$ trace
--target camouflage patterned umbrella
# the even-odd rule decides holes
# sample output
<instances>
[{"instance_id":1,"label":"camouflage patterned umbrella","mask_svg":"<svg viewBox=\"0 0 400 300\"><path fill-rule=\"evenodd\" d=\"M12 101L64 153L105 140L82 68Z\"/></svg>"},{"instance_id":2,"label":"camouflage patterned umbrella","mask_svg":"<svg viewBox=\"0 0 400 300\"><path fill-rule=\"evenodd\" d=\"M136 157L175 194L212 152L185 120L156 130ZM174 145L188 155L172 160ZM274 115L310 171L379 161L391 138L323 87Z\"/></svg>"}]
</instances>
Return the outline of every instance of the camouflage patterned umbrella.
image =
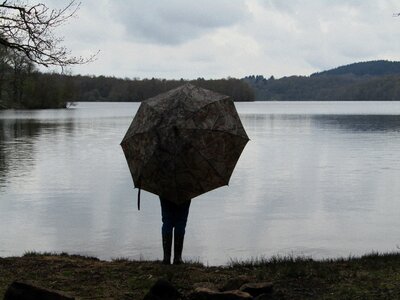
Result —
<instances>
[{"instance_id":1,"label":"camouflage patterned umbrella","mask_svg":"<svg viewBox=\"0 0 400 300\"><path fill-rule=\"evenodd\" d=\"M179 204L206 192L228 184L229 180L242 151L249 139L243 127L232 100L227 96L188 84L142 102L126 134L121 143L134 183L135 187L157 194Z\"/></svg>"}]
</instances>

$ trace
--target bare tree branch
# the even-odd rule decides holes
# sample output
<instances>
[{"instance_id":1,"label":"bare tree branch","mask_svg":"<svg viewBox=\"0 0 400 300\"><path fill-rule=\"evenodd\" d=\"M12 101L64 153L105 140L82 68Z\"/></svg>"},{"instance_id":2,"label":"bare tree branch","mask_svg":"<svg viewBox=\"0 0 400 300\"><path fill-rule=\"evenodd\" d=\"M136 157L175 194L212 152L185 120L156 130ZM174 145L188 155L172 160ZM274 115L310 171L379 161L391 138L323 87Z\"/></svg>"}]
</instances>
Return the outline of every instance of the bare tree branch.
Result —
<instances>
[{"instance_id":1,"label":"bare tree branch","mask_svg":"<svg viewBox=\"0 0 400 300\"><path fill-rule=\"evenodd\" d=\"M66 47L62 46L63 38L54 36L54 29L64 24L74 16L79 8L80 4L72 0L63 8L58 10L50 9L44 4L40 3L31 5L15 0L4 0L0 5L0 45L13 49L24 54L30 61L47 67L52 65L64 67L68 65L84 64L93 61L97 53L86 58L72 56L70 52Z\"/></svg>"}]
</instances>

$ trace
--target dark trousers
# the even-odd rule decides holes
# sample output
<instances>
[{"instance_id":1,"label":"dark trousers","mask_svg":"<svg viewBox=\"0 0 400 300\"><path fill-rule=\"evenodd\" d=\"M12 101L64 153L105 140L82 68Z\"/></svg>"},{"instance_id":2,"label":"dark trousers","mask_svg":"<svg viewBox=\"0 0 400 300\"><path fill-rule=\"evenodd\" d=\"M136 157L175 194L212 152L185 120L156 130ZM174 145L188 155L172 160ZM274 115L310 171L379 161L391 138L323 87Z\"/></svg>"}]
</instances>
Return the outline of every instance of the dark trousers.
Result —
<instances>
[{"instance_id":1,"label":"dark trousers","mask_svg":"<svg viewBox=\"0 0 400 300\"><path fill-rule=\"evenodd\" d=\"M161 208L162 220L162 235L171 235L175 227L174 236L184 236L191 201L190 200L182 204L177 204L167 200L160 197Z\"/></svg>"}]
</instances>

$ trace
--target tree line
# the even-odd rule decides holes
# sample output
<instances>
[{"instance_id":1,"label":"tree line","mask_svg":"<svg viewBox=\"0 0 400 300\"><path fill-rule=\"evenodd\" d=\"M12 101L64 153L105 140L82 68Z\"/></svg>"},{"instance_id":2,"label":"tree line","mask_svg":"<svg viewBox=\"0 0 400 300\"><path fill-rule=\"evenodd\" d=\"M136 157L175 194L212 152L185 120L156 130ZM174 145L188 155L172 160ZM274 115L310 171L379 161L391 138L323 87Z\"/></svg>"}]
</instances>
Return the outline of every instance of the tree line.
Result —
<instances>
[{"instance_id":1,"label":"tree line","mask_svg":"<svg viewBox=\"0 0 400 300\"><path fill-rule=\"evenodd\" d=\"M400 62L376 61L352 64L313 74L310 76L293 76L276 79L272 76L268 79L260 75L254 76L254 75L243 78L252 88L255 94L255 100L264 101L295 101L300 100L305 101L310 100L335 101L333 100L345 101L352 100L356 101L363 100L375 100L379 101L400 100Z\"/></svg>"},{"instance_id":2,"label":"tree line","mask_svg":"<svg viewBox=\"0 0 400 300\"><path fill-rule=\"evenodd\" d=\"M140 101L177 87L189 81L198 86L231 96L236 101L254 101L254 93L248 84L241 80L233 78L207 80L200 78L193 80L189 80L143 79L123 79L114 77L70 75L55 73L47 73L39 72L33 62L17 51L0 46L0 109L11 108L39 109L48 108L65 108L70 103L80 101Z\"/></svg>"},{"instance_id":3,"label":"tree line","mask_svg":"<svg viewBox=\"0 0 400 300\"><path fill-rule=\"evenodd\" d=\"M38 71L33 62L26 58L26 56L17 51L0 46L0 108L25 108L29 109L50 108L65 108L72 97L74 88L73 83L68 77L55 74L46 73L42 73Z\"/></svg>"},{"instance_id":4,"label":"tree line","mask_svg":"<svg viewBox=\"0 0 400 300\"><path fill-rule=\"evenodd\" d=\"M189 82L197 86L218 92L229 96L236 101L254 101L254 93L247 83L239 79L234 78L218 79L211 79L207 80L203 78L199 78L194 80L171 80L151 78L152 79L122 79L113 77L99 76L71 76L70 78L74 84L75 90L74 101L109 101L113 102L120 101L125 101L138 102L175 88Z\"/></svg>"},{"instance_id":5,"label":"tree line","mask_svg":"<svg viewBox=\"0 0 400 300\"><path fill-rule=\"evenodd\" d=\"M268 79L257 76L247 76L244 80L250 84L255 92L255 101L366 101L370 100L379 101L385 101L400 100L400 75L390 75L375 77L359 77L352 75L339 75L335 76L326 76L316 77L296 76L286 77L279 79L270 78Z\"/></svg>"}]
</instances>

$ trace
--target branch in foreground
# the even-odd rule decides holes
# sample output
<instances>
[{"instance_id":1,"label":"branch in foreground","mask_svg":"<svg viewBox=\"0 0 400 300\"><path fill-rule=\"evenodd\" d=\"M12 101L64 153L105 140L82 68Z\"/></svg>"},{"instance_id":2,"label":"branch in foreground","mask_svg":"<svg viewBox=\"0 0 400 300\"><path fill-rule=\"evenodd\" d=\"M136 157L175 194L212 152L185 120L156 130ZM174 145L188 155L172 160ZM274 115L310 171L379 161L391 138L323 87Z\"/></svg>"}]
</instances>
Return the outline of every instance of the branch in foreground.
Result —
<instances>
[{"instance_id":1,"label":"branch in foreground","mask_svg":"<svg viewBox=\"0 0 400 300\"><path fill-rule=\"evenodd\" d=\"M50 9L44 4L40 3L34 5L22 4L18 1L6 1L0 4L0 44L6 47L23 53L27 58L33 62L47 67L52 65L64 67L68 65L84 64L95 60L97 53L87 57L77 56L72 56L70 52L66 47L62 46L63 38L54 36L54 30L65 23L74 16L79 8L80 4L72 0L64 8L56 10Z\"/></svg>"}]
</instances>

